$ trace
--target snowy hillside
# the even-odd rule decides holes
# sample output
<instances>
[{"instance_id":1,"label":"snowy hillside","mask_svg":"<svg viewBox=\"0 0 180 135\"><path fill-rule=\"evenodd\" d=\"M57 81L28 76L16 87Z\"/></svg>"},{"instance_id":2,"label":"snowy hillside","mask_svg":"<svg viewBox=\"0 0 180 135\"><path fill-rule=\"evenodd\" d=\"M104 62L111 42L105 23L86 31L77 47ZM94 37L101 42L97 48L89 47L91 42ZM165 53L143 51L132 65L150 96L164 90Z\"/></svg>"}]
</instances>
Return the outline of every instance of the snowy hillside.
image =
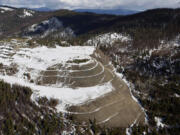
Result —
<instances>
[{"instance_id":1,"label":"snowy hillside","mask_svg":"<svg viewBox=\"0 0 180 135\"><path fill-rule=\"evenodd\" d=\"M27 29L24 33L26 33L23 35L30 36L36 36L45 37L51 34L52 33L54 33L53 36L58 37L69 37L74 36L74 33L72 29L67 27L67 28L64 27L62 22L60 21L55 17L52 18L48 20L42 21L42 22L38 24L34 24Z\"/></svg>"},{"instance_id":2,"label":"snowy hillside","mask_svg":"<svg viewBox=\"0 0 180 135\"><path fill-rule=\"evenodd\" d=\"M35 12L35 11L24 9L23 12L23 14L18 16L21 18L32 17Z\"/></svg>"},{"instance_id":3,"label":"snowy hillside","mask_svg":"<svg viewBox=\"0 0 180 135\"><path fill-rule=\"evenodd\" d=\"M14 9L9 7L0 6L0 12L3 13L11 11L15 10Z\"/></svg>"},{"instance_id":4,"label":"snowy hillside","mask_svg":"<svg viewBox=\"0 0 180 135\"><path fill-rule=\"evenodd\" d=\"M143 36L139 37L139 41L144 41L138 46L140 44L135 44L137 40L135 41L125 43L122 41L111 44L105 43L104 45L100 45L100 49L106 54L110 57L116 67L118 72L122 74L123 78L127 80L131 87L132 93L138 100L141 105L144 109L147 115L146 114L147 121L146 125L154 127L153 130L156 130L158 133L162 131L170 130L170 132L174 133L174 130L171 131L171 127L178 131L177 127L175 125L179 123L179 119L177 115L171 116L171 113L176 115L176 108L179 103L179 99L180 95L179 91L180 85L179 86L180 60L180 40L179 34L175 36L171 40L167 40L163 39L161 41L157 40L157 46L153 46L154 42L153 41L152 46L147 46L149 47L142 46L143 42L147 44L146 39L142 40ZM134 129L132 125L127 131L127 134L133 134ZM173 112L168 109L170 106L173 108ZM149 38L150 44L152 41ZM147 131L143 133L149 133Z\"/></svg>"},{"instance_id":5,"label":"snowy hillside","mask_svg":"<svg viewBox=\"0 0 180 135\"><path fill-rule=\"evenodd\" d=\"M34 91L33 100L40 96L45 96L49 98L54 98L59 99L60 103L58 110L62 111L66 105L75 105L83 103L87 101L92 100L109 92L113 89L110 83L106 83L103 85L99 85L91 87L83 88L78 88L74 90L70 88L61 82L47 86L41 86L36 84L37 79L41 76L42 71L52 71L47 69L50 67L61 63L65 66L69 60L70 61L80 59L93 59L89 56L93 53L95 48L86 46L87 47L78 47L80 46L72 47L62 47L56 46L56 48L38 47L31 49L26 47L26 45L21 48L17 50L13 49L16 47L12 44L16 41L12 40L11 42L7 43L0 43L0 53L1 51L0 59L0 63L8 70L13 64L17 71L12 76L8 75L3 75L6 71L1 73L0 78L7 82L14 84L18 84L24 86L31 87ZM60 69L54 69L54 71L58 71L61 72L66 70ZM69 77L65 74L61 76L59 76L64 78ZM72 70L71 72L78 72ZM30 74L27 76L25 75ZM68 68L67 71L68 73Z\"/></svg>"},{"instance_id":6,"label":"snowy hillside","mask_svg":"<svg viewBox=\"0 0 180 135\"><path fill-rule=\"evenodd\" d=\"M85 44L85 45L89 45L100 46L112 45L116 42L120 41L121 42L126 42L131 41L131 38L128 36L122 35L124 34L114 33L104 33L106 34L99 35L93 38L88 40Z\"/></svg>"}]
</instances>

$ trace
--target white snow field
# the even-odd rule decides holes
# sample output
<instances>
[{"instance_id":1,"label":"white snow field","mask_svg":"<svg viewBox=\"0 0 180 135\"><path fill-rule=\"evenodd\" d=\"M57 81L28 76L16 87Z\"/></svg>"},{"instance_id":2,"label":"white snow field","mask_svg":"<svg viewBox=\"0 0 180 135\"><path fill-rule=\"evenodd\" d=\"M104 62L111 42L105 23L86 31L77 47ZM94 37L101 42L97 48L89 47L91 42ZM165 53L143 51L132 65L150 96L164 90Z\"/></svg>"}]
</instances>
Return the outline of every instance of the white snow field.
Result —
<instances>
[{"instance_id":1,"label":"white snow field","mask_svg":"<svg viewBox=\"0 0 180 135\"><path fill-rule=\"evenodd\" d=\"M13 11L14 9L13 8L5 7L1 6L3 7L0 7L1 10L4 10L4 12L7 11Z\"/></svg>"},{"instance_id":2,"label":"white snow field","mask_svg":"<svg viewBox=\"0 0 180 135\"><path fill-rule=\"evenodd\" d=\"M14 40L13 39L10 43L2 42L0 44L0 63L5 67L10 67L13 65L19 70L15 74L9 75L3 72L0 72L0 79L12 84L17 84L28 87L32 88L33 92L32 98L34 101L38 97L46 96L48 98L54 98L59 99L58 111L65 111L66 107L70 105L79 105L84 103L90 100L93 100L113 90L113 88L110 82L108 82L90 87L81 87L71 88L65 85L59 84L50 85L46 86L42 84L38 85L34 82L30 82L23 74L29 73L32 80L37 80L37 78L41 76L42 72L47 70L48 68L58 64L66 65L68 61L78 60L85 59L89 60L83 63L79 63L78 66L84 65L92 62L93 58L89 56L95 51L95 48L91 46L79 46L63 47L57 46L53 48L42 47L30 48L26 45L17 49L17 46L13 45ZM94 66L94 68L97 67L97 62ZM76 63L70 63L76 65ZM56 70L61 70L60 68ZM86 79L86 76L83 77ZM86 70L90 70L90 68ZM76 72L77 70L73 71Z\"/></svg>"}]
</instances>

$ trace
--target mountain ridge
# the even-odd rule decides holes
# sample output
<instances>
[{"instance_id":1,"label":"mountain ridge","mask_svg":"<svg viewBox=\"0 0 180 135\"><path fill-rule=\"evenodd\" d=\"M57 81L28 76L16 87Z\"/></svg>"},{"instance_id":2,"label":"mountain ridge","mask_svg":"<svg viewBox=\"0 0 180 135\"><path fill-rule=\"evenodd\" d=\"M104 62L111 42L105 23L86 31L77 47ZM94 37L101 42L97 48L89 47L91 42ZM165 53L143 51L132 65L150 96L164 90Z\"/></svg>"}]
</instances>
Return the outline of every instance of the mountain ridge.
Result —
<instances>
[{"instance_id":1,"label":"mountain ridge","mask_svg":"<svg viewBox=\"0 0 180 135\"><path fill-rule=\"evenodd\" d=\"M127 15L134 14L140 12L140 11L125 9L76 9L72 11L79 12L86 12L99 14L103 14L116 15Z\"/></svg>"},{"instance_id":2,"label":"mountain ridge","mask_svg":"<svg viewBox=\"0 0 180 135\"><path fill-rule=\"evenodd\" d=\"M168 28L162 28L164 27L162 25L169 27L171 24L173 27L177 26L172 24L172 20L178 23L179 18L180 14L180 9L170 9L166 8L160 9L153 9L130 15L119 16L113 15L98 14L86 12L76 12L69 10L59 10L47 12L43 12L35 11L28 11L29 9L18 8L10 12L0 13L0 28L1 36L10 36L19 33L19 34L24 32L23 31L32 25L41 23L43 21L48 20L51 18L55 17L60 21L63 23L65 28L71 28L74 32L76 36L82 35L99 33L106 32L122 32L126 31L126 33L128 29L139 29L139 26L142 26L142 28L148 27L152 27L154 29L161 29L168 30ZM27 16L23 18L20 18L24 12L34 12L31 16ZM18 26L12 28L9 24ZM177 31L177 29L174 30ZM12 17L7 17L10 16ZM12 21L15 20L17 21Z\"/></svg>"}]
</instances>

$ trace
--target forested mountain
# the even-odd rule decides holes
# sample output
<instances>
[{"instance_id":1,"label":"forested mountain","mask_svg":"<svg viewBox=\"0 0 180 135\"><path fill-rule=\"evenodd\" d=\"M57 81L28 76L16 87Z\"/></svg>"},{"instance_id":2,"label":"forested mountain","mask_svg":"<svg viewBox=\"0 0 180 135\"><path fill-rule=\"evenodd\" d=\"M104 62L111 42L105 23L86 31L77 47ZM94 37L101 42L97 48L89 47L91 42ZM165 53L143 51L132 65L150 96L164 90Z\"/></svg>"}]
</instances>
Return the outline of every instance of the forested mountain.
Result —
<instances>
[{"instance_id":1,"label":"forested mountain","mask_svg":"<svg viewBox=\"0 0 180 135\"><path fill-rule=\"evenodd\" d=\"M2 33L9 35L20 33L26 28L34 24L36 24L49 19L53 17L57 17L62 23L65 27L70 27L74 32L77 36L89 33L93 33L112 32L114 31L119 32L125 32L129 34L132 34L136 29L147 30L149 30L154 31L159 30L163 32L173 31L170 34L177 33L179 27L177 26L179 22L180 10L178 9L160 9L150 10L132 15L124 16L102 15L98 15L91 13L77 13L72 11L64 10L60 10L52 12L41 12L33 11L25 9L19 9L7 10L6 12L1 8L0 24L1 32ZM15 27L9 27L11 26L17 26ZM30 13L28 15L28 12L32 12Z\"/></svg>"},{"instance_id":2,"label":"forested mountain","mask_svg":"<svg viewBox=\"0 0 180 135\"><path fill-rule=\"evenodd\" d=\"M103 14L116 15L128 15L138 13L139 11L124 9L108 9L110 10L106 9L76 9L73 11L80 12L87 12L99 14Z\"/></svg>"}]
</instances>

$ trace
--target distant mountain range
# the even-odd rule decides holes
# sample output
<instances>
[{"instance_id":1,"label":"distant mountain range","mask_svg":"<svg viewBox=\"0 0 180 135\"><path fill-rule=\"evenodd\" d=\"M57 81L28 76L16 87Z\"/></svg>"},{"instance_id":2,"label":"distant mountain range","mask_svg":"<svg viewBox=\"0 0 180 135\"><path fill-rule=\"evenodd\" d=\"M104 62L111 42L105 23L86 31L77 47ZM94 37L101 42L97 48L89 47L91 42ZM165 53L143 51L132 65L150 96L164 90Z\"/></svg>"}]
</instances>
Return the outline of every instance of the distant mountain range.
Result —
<instances>
[{"instance_id":1,"label":"distant mountain range","mask_svg":"<svg viewBox=\"0 0 180 135\"><path fill-rule=\"evenodd\" d=\"M125 9L76 9L73 11L78 12L87 12L99 14L103 14L116 15L127 15L134 14L140 12L140 11L131 10Z\"/></svg>"},{"instance_id":2,"label":"distant mountain range","mask_svg":"<svg viewBox=\"0 0 180 135\"><path fill-rule=\"evenodd\" d=\"M140 11L131 10L125 9L75 9L72 11L79 12L86 12L99 14L103 14L116 15L127 15L134 14L140 12ZM42 8L33 8L33 10L44 12L55 11L55 10L45 7L40 7Z\"/></svg>"},{"instance_id":3,"label":"distant mountain range","mask_svg":"<svg viewBox=\"0 0 180 135\"><path fill-rule=\"evenodd\" d=\"M122 9L73 9L75 10L71 10L75 12L81 12L79 13L86 12L100 14L116 15L129 15L141 12L136 10ZM41 12L48 12L60 10L61 9L53 9L46 7L35 8L31 8L21 7L24 8L29 9ZM0 5L0 7L6 7L15 8L13 7L12 7L4 5Z\"/></svg>"},{"instance_id":4,"label":"distant mountain range","mask_svg":"<svg viewBox=\"0 0 180 135\"><path fill-rule=\"evenodd\" d=\"M54 11L55 10L45 7L41 7L39 8L31 8L32 10L44 12Z\"/></svg>"},{"instance_id":5,"label":"distant mountain range","mask_svg":"<svg viewBox=\"0 0 180 135\"><path fill-rule=\"evenodd\" d=\"M123 14L134 14L128 16L120 14L120 16L104 14L95 14L87 12L87 10L77 10L79 9L73 11L69 10L60 10L52 11L48 12L46 8L43 8L45 12L40 12L40 9L32 10L25 8L16 8L4 6L0 6L0 38L15 35L27 35L27 36L38 33L43 35L45 34L40 32L45 32L47 35L46 31L54 31L53 32L57 30L54 26L54 23L49 26L46 21L50 21L54 17L56 17L55 22L56 24L57 20L63 24L63 29L58 29L61 33L62 31L71 29L76 36L88 34L93 34L105 32L112 32L116 31L120 32L131 29L134 31L134 29L145 28L152 28L153 30L158 28L167 30L171 28L177 26L174 24L179 24L180 16L180 9L155 9L144 11L139 13L133 12L127 12ZM37 31L33 33L29 34L30 33L26 30L30 27L35 25L33 24L37 24ZM179 27L172 29L177 31ZM11 27L15 25L17 27ZM173 33L172 31L168 33ZM39 10L39 12L36 11ZM36 27L31 27L34 28Z\"/></svg>"}]
</instances>

